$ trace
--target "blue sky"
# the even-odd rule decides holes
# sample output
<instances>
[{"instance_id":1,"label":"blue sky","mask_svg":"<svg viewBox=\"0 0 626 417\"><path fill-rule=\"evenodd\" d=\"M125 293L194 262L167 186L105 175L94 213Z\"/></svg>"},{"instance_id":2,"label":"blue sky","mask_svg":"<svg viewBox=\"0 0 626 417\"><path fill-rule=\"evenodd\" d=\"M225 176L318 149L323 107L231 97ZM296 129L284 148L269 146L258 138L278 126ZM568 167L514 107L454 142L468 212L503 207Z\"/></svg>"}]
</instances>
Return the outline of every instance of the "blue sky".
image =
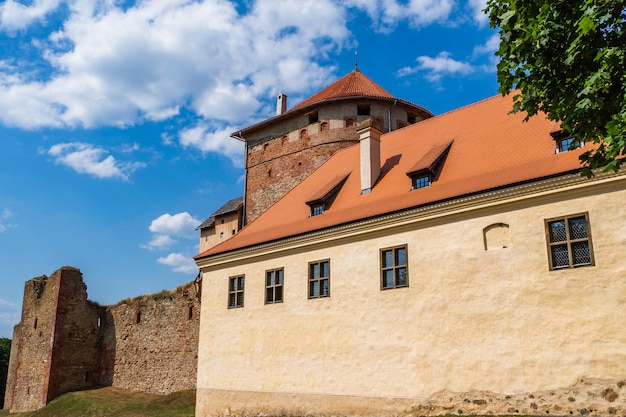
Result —
<instances>
[{"instance_id":1,"label":"blue sky","mask_svg":"<svg viewBox=\"0 0 626 417\"><path fill-rule=\"evenodd\" d=\"M243 194L243 147L229 133L273 115L277 92L287 93L289 108L353 69L357 50L359 69L392 94L440 114L497 94L494 55L499 39L481 12L485 0L261 0L229 1L151 0L137 1L97 0L6 0L0 4L0 337L11 337L13 326L19 321L24 281L68 265L82 269L90 298L103 304L175 287L195 278L197 270L191 257L197 253L199 237L194 228L226 201Z\"/></svg>"}]
</instances>

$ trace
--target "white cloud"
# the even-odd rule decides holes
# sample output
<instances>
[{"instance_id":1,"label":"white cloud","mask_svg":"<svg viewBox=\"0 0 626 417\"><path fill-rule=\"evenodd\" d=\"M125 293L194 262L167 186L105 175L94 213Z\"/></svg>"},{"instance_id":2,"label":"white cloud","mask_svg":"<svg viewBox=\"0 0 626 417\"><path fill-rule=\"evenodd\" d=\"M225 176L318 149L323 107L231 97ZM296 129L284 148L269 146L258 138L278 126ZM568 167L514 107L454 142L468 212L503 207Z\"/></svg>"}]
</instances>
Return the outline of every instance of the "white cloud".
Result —
<instances>
[{"instance_id":1,"label":"white cloud","mask_svg":"<svg viewBox=\"0 0 626 417\"><path fill-rule=\"evenodd\" d=\"M432 82L437 82L445 75L467 75L475 71L475 68L469 63L452 59L450 52L442 51L435 57L421 56L416 59L419 65L412 67L405 67L398 71L398 76L406 76L417 72L424 71L426 72L425 78Z\"/></svg>"},{"instance_id":2,"label":"white cloud","mask_svg":"<svg viewBox=\"0 0 626 417\"><path fill-rule=\"evenodd\" d=\"M196 236L195 228L201 223L201 220L196 219L186 212L182 212L174 215L167 213L160 216L152 221L149 227L149 230L154 233L166 235L172 235L187 238L195 238Z\"/></svg>"},{"instance_id":3,"label":"white cloud","mask_svg":"<svg viewBox=\"0 0 626 417\"><path fill-rule=\"evenodd\" d=\"M141 248L151 250L159 250L168 248L172 246L177 241L168 235L155 234L150 242L140 245Z\"/></svg>"},{"instance_id":4,"label":"white cloud","mask_svg":"<svg viewBox=\"0 0 626 417\"><path fill-rule=\"evenodd\" d=\"M211 130L213 127L205 123L201 123L196 126L191 128L181 130L178 134L180 144L185 147L191 147L196 148L204 152L217 152L230 158L237 167L243 167L243 161L244 147L242 142L232 139L229 135L236 129L233 127L229 127L216 130Z\"/></svg>"},{"instance_id":5,"label":"white cloud","mask_svg":"<svg viewBox=\"0 0 626 417\"><path fill-rule=\"evenodd\" d=\"M194 258L178 253L171 253L165 257L161 257L157 259L158 263L172 267L173 271L178 272L189 273L196 272L198 268L193 259Z\"/></svg>"},{"instance_id":6,"label":"white cloud","mask_svg":"<svg viewBox=\"0 0 626 417\"><path fill-rule=\"evenodd\" d=\"M33 82L4 76L5 82L0 84L3 101L0 105L0 118L5 124L26 128L76 126L92 127L105 125L128 126L144 119L163 120L177 115L183 106L206 118L235 122L241 122L260 109L260 99L271 96L282 86L302 91L319 85L311 85L311 81L328 82L332 68L317 68L314 62L325 50L339 47L350 37L345 25L345 11L330 0L308 0L277 2L270 0L256 1L249 15L240 16L231 2L219 0L201 2L146 0L125 9L107 3L69 2L70 14L62 28L42 44L41 59L52 66L53 72L49 80ZM311 69L311 75L299 77L301 68ZM310 21L323 21L325 25L311 25Z\"/></svg>"},{"instance_id":7,"label":"white cloud","mask_svg":"<svg viewBox=\"0 0 626 417\"><path fill-rule=\"evenodd\" d=\"M0 29L10 32L23 29L36 21L43 19L46 15L59 7L61 0L34 0L28 5L12 0L7 0L0 5Z\"/></svg>"},{"instance_id":8,"label":"white cloud","mask_svg":"<svg viewBox=\"0 0 626 417\"><path fill-rule=\"evenodd\" d=\"M0 214L0 233L1 233L5 232L8 228L12 226L12 225L7 223L7 220L12 217L13 217L13 214L9 209L5 208ZM2 305L2 299L0 299L0 305Z\"/></svg>"},{"instance_id":9,"label":"white cloud","mask_svg":"<svg viewBox=\"0 0 626 417\"><path fill-rule=\"evenodd\" d=\"M0 329L3 334L6 326L7 337L11 337L11 333L12 327L16 325L20 320L20 316L19 305L13 302L4 299L0 299Z\"/></svg>"},{"instance_id":10,"label":"white cloud","mask_svg":"<svg viewBox=\"0 0 626 417\"><path fill-rule=\"evenodd\" d=\"M489 21L489 16L483 11L485 10L487 1L485 0L468 0L468 5L472 13L472 17L474 21L480 26L486 26Z\"/></svg>"},{"instance_id":11,"label":"white cloud","mask_svg":"<svg viewBox=\"0 0 626 417\"><path fill-rule=\"evenodd\" d=\"M118 161L105 149L84 143L75 142L58 144L51 146L47 153L54 158L55 163L67 166L79 173L88 174L100 178L108 178L121 179L127 182L130 175L135 171L146 166L143 162L132 162Z\"/></svg>"},{"instance_id":12,"label":"white cloud","mask_svg":"<svg viewBox=\"0 0 626 417\"><path fill-rule=\"evenodd\" d=\"M435 23L451 23L451 16L456 4L456 0L411 0L407 1L389 0L346 0L345 4L365 11L380 31L387 31L391 30L400 23L405 22L414 27L421 27Z\"/></svg>"},{"instance_id":13,"label":"white cloud","mask_svg":"<svg viewBox=\"0 0 626 417\"><path fill-rule=\"evenodd\" d=\"M0 299L0 307L11 307L13 308L18 306L17 304L3 299Z\"/></svg>"},{"instance_id":14,"label":"white cloud","mask_svg":"<svg viewBox=\"0 0 626 417\"><path fill-rule=\"evenodd\" d=\"M487 39L487 40L484 44L476 46L473 51L473 56L490 55L494 55L499 48L500 44L500 37L499 33L495 33Z\"/></svg>"}]
</instances>

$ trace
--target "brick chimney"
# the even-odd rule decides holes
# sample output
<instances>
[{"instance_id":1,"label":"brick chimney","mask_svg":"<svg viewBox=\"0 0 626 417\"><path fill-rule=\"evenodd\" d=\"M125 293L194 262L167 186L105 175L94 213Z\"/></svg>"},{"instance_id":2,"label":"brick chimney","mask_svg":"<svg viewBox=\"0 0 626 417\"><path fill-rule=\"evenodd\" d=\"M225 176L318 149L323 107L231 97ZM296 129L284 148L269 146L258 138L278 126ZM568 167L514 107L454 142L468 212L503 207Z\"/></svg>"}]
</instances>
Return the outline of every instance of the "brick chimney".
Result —
<instances>
[{"instance_id":1,"label":"brick chimney","mask_svg":"<svg viewBox=\"0 0 626 417\"><path fill-rule=\"evenodd\" d=\"M283 93L279 93L277 99L276 115L280 115L286 112L287 106L287 95Z\"/></svg>"},{"instance_id":2,"label":"brick chimney","mask_svg":"<svg viewBox=\"0 0 626 417\"><path fill-rule=\"evenodd\" d=\"M360 164L361 194L366 194L370 192L378 178L381 172L380 151L380 139L382 132L379 130L378 121L370 118L360 123L358 132L360 137Z\"/></svg>"}]
</instances>

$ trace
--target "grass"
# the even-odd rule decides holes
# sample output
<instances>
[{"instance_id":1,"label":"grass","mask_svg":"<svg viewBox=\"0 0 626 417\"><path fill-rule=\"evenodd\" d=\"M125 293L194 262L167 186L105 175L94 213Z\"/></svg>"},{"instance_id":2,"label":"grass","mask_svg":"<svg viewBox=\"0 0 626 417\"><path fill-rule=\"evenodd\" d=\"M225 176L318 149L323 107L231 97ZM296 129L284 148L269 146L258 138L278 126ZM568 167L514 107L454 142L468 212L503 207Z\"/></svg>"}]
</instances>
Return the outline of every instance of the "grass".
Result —
<instances>
[{"instance_id":1,"label":"grass","mask_svg":"<svg viewBox=\"0 0 626 417\"><path fill-rule=\"evenodd\" d=\"M155 395L133 392L116 388L108 387L105 388L75 392L62 395L51 402L45 407L37 411L25 413L10 413L6 410L0 410L0 417L123 417L193 417L195 406L195 391L183 391L167 395Z\"/></svg>"},{"instance_id":2,"label":"grass","mask_svg":"<svg viewBox=\"0 0 626 417\"><path fill-rule=\"evenodd\" d=\"M7 410L0 410L0 417L167 417L193 417L195 405L195 390L182 391L168 395L155 395L129 391L110 387L69 393L57 398L43 408L34 412L10 414ZM283 414L283 416L305 416L309 414Z\"/></svg>"}]
</instances>

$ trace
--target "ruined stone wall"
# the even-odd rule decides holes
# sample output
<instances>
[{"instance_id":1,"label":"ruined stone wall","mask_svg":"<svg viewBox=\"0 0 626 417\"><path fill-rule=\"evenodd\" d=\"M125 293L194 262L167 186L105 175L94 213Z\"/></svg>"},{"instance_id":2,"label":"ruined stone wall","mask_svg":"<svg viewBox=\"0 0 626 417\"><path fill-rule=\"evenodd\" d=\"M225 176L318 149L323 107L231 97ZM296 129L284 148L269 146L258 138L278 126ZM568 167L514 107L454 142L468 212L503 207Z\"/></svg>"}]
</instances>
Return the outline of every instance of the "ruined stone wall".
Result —
<instances>
[{"instance_id":1,"label":"ruined stone wall","mask_svg":"<svg viewBox=\"0 0 626 417\"><path fill-rule=\"evenodd\" d=\"M11 369L8 380L5 402L5 408L15 411L30 411L40 408L48 402L48 388L50 372L50 366L56 321L56 306L58 291L58 284L55 273L51 278L44 276L32 279L25 283L24 292L24 299L20 326L14 332L14 339L12 340Z\"/></svg>"},{"instance_id":2,"label":"ruined stone wall","mask_svg":"<svg viewBox=\"0 0 626 417\"><path fill-rule=\"evenodd\" d=\"M123 301L113 306L100 306L88 300L86 287L79 269L64 266L49 277L44 276L26 281L21 322L15 327L4 408L14 412L32 411L40 408L62 393L99 386L115 386L138 391L163 394L195 387L196 375L200 304L193 284L189 283L174 290Z\"/></svg>"},{"instance_id":3,"label":"ruined stone wall","mask_svg":"<svg viewBox=\"0 0 626 417\"><path fill-rule=\"evenodd\" d=\"M167 291L157 294L124 301L107 309L114 328L106 334L106 345L114 346L114 364L111 385L121 388L152 393L165 394L181 390L194 389L196 385L197 359L200 304L193 285L190 283L173 291Z\"/></svg>"},{"instance_id":4,"label":"ruined stone wall","mask_svg":"<svg viewBox=\"0 0 626 417\"><path fill-rule=\"evenodd\" d=\"M66 267L55 273L59 290L56 312L56 322L50 370L50 379L48 393L48 401L63 393L102 385L103 367L101 360L102 342L104 334L99 318L104 315L104 308L88 301L87 294L87 289L82 279L82 274L78 269Z\"/></svg>"}]
</instances>

